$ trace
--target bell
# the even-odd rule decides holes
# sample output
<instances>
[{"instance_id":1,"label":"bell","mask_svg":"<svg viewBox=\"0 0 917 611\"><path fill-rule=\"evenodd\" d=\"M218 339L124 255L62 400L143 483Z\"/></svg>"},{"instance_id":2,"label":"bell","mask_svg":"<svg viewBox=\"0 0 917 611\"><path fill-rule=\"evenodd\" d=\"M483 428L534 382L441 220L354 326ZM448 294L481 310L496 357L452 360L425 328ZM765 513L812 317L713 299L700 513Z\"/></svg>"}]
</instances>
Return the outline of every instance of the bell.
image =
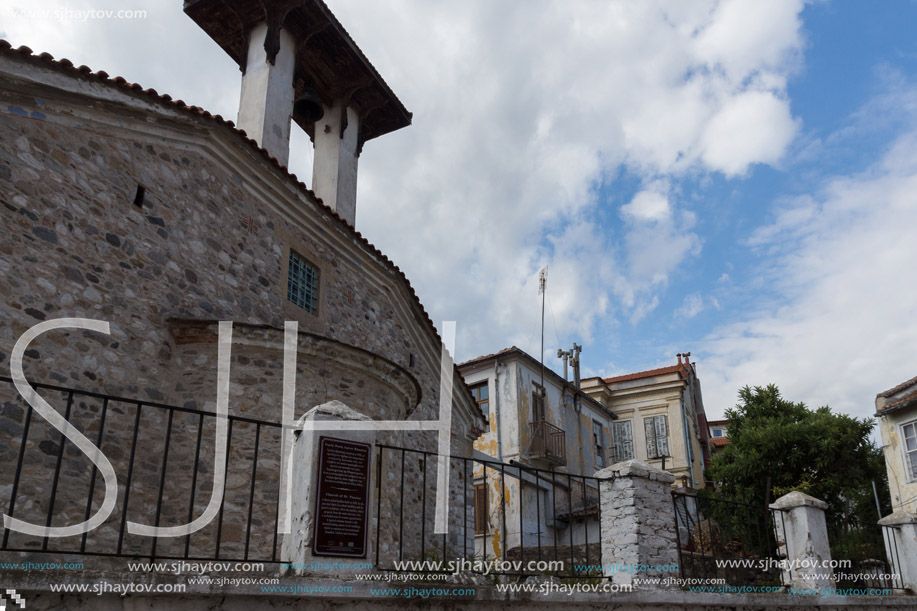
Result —
<instances>
[{"instance_id":1,"label":"bell","mask_svg":"<svg viewBox=\"0 0 917 611\"><path fill-rule=\"evenodd\" d=\"M293 113L294 117L313 123L323 117L324 111L317 93L312 87L305 87L298 98L294 101Z\"/></svg>"}]
</instances>

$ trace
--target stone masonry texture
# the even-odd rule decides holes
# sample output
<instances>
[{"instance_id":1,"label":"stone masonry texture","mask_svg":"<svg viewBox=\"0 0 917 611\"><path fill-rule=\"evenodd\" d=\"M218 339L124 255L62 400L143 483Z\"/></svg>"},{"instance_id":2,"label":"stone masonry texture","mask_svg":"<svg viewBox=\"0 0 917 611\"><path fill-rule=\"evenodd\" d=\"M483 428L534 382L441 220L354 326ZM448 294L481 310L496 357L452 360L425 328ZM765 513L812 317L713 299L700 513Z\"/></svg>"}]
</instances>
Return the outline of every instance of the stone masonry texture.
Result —
<instances>
[{"instance_id":1,"label":"stone masonry texture","mask_svg":"<svg viewBox=\"0 0 917 611\"><path fill-rule=\"evenodd\" d=\"M401 274L293 180L230 129L159 106L143 97L0 53L0 226L0 375L8 375L12 348L22 333L38 322L67 316L109 321L110 336L76 329L52 331L36 339L25 353L24 366L28 381L132 399L107 402L92 396L43 389L40 394L63 415L70 403L70 421L95 443L104 410L105 423L100 445L119 477L118 505L107 523L87 536L86 550L111 551L121 537L120 519L130 470L129 520L153 525L158 507L160 526L185 523L208 505L213 474L213 418L149 405L153 403L213 413L216 395L217 321L234 321L229 413L243 419L232 423L222 524L215 522L190 538L158 540L158 555L214 554L218 528L223 556L271 558L278 487L284 320L299 321L296 419L313 406L335 399L375 419L435 419L439 414L440 340ZM61 435L36 414L30 422L14 516L44 524L59 455L61 467L52 524L63 525L84 520L93 474L92 462ZM16 465L29 407L8 382L0 381L0 461ZM320 272L318 312L313 316L287 301L286 269L291 249L314 264ZM466 457L483 422L457 375L452 454ZM382 433L380 442L436 450L433 433ZM124 534L123 553L147 553L152 540ZM9 502L15 470L5 469L0 477L0 502ZM9 547L41 547L41 540L12 533ZM387 524L402 507L388 498L381 508ZM91 510L101 504L103 484L97 473ZM55 542L59 548L79 549L78 537ZM398 532L386 529L385 549L392 549ZM432 533L432 495L427 495L428 532Z\"/></svg>"}]
</instances>

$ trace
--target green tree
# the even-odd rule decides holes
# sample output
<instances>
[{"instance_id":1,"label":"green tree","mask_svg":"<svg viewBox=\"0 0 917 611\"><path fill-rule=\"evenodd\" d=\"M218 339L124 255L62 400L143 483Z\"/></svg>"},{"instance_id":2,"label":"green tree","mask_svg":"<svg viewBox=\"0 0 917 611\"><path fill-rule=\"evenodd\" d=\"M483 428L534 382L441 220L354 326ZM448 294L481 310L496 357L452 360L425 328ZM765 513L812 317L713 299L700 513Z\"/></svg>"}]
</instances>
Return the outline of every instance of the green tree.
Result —
<instances>
[{"instance_id":1,"label":"green tree","mask_svg":"<svg viewBox=\"0 0 917 611\"><path fill-rule=\"evenodd\" d=\"M743 388L739 391L739 404L726 412L730 442L713 460L707 476L718 484L719 495L743 503L764 504L768 477L771 482L770 501L794 489L828 502L828 520L853 519L862 524L878 520L872 488L872 480L880 487L880 499L884 499L883 516L889 512L883 453L869 438L875 421L832 412L827 405L811 411L804 403L794 403L783 398L774 384L765 387Z\"/></svg>"}]
</instances>

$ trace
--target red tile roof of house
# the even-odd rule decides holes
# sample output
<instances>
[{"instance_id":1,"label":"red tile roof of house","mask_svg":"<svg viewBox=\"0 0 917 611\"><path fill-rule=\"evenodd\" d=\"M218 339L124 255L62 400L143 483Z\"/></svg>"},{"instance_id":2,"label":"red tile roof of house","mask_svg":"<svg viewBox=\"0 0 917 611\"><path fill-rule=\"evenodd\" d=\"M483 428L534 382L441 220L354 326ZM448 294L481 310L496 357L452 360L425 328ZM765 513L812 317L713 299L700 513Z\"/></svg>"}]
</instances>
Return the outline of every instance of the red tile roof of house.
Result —
<instances>
[{"instance_id":1,"label":"red tile roof of house","mask_svg":"<svg viewBox=\"0 0 917 611\"><path fill-rule=\"evenodd\" d=\"M606 384L611 383L624 382L644 378L673 373L679 373L679 375L683 375L686 369L686 364L678 364L670 366L651 370L616 376L603 379Z\"/></svg>"},{"instance_id":2,"label":"red tile roof of house","mask_svg":"<svg viewBox=\"0 0 917 611\"><path fill-rule=\"evenodd\" d=\"M912 404L917 405L917 388L915 390L892 402L888 403L881 409L877 411L877 415L881 415L893 410L908 406Z\"/></svg>"},{"instance_id":3,"label":"red tile roof of house","mask_svg":"<svg viewBox=\"0 0 917 611\"><path fill-rule=\"evenodd\" d=\"M894 387L879 393L878 396L883 397L889 397L912 385L917 385L917 377L914 377Z\"/></svg>"},{"instance_id":4,"label":"red tile roof of house","mask_svg":"<svg viewBox=\"0 0 917 611\"><path fill-rule=\"evenodd\" d=\"M724 447L730 443L730 439L727 437L714 437L710 439L712 445L716 447Z\"/></svg>"},{"instance_id":5,"label":"red tile roof of house","mask_svg":"<svg viewBox=\"0 0 917 611\"><path fill-rule=\"evenodd\" d=\"M896 399L885 404L882 408L877 410L876 415L882 415L890 411L909 406L911 404L917 404L917 377L914 377L885 391L878 393L877 398L889 398L901 393L911 387L912 389Z\"/></svg>"}]
</instances>

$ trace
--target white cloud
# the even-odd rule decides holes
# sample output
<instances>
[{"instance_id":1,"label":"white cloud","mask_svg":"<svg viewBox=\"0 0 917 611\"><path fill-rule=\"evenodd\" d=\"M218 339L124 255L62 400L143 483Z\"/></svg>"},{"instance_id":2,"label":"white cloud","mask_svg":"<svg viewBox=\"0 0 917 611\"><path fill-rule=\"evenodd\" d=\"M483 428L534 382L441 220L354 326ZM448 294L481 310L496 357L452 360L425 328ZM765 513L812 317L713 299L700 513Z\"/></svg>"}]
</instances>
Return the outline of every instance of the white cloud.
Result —
<instances>
[{"instance_id":1,"label":"white cloud","mask_svg":"<svg viewBox=\"0 0 917 611\"><path fill-rule=\"evenodd\" d=\"M665 186L658 182L637 194L630 203L621 208L622 216L626 219L628 231L624 240L626 280L623 291L618 291L626 303L632 302L631 293L645 292L657 287L663 287L668 283L669 276L688 255L700 253L701 242L697 235L690 231L696 220L690 212L682 212L677 215L671 213L668 194L660 192ZM641 315L632 320L638 321L656 306L658 302L643 300L647 305L652 304L652 308L644 309Z\"/></svg>"},{"instance_id":2,"label":"white cloud","mask_svg":"<svg viewBox=\"0 0 917 611\"><path fill-rule=\"evenodd\" d=\"M750 91L736 95L726 102L707 124L702 137L703 149L702 157L709 166L723 171L727 176L743 174L751 163L775 163L781 159L796 131L796 124L790 114L788 104L770 92Z\"/></svg>"},{"instance_id":3,"label":"white cloud","mask_svg":"<svg viewBox=\"0 0 917 611\"><path fill-rule=\"evenodd\" d=\"M413 126L366 144L360 163L356 226L405 270L434 320L459 320L458 357L516 342L530 348L540 311L534 280L543 263L552 264L551 296L562 341L593 336L598 325L613 327L618 319L637 321L655 308L672 272L700 248L691 214L664 189L634 199L622 228L598 225L596 209L609 203L596 200L596 184L612 180L623 164L652 190L689 172L739 174L753 163L776 163L795 132L784 87L802 43L799 2L631 1L328 0L333 11L415 117ZM91 21L65 24L23 19L3 19L3 27L10 40L104 70L234 119L241 75L228 57L174 5L139 1L131 8L148 8L148 18L137 22ZM294 138L290 167L302 180L312 181L306 139ZM48 7L124 8L112 0L49 2Z\"/></svg>"},{"instance_id":4,"label":"white cloud","mask_svg":"<svg viewBox=\"0 0 917 611\"><path fill-rule=\"evenodd\" d=\"M632 311L630 318L631 325L635 325L658 307L659 301L659 297L654 295L652 298L645 298L639 299Z\"/></svg>"},{"instance_id":5,"label":"white cloud","mask_svg":"<svg viewBox=\"0 0 917 611\"><path fill-rule=\"evenodd\" d=\"M781 127L744 138L740 151L726 154L737 134L709 129L711 118L744 130L790 116L783 83L792 65L781 63L801 46L799 4L781 4L768 19L769 34L756 42L740 38L743 65L724 72L722 65L730 56L729 42L703 43L700 38L723 19L750 31L757 27L757 8L746 17L716 10L716 2L400 2L331 2L331 7L416 117L414 126L367 145L362 159L357 226L404 267L435 317L459 318L459 355L527 342L537 333L539 311L534 281L541 264L551 263L555 317L566 322L560 340L593 336L597 324L610 325L616 316L635 323L654 310L673 270L701 250L692 215L673 199L665 184L691 170L737 173L753 163L776 163L795 131ZM645 179L646 188L621 209L622 229L595 225L595 184L613 174L622 162ZM474 285L443 286L442 277L462 279L476 269ZM575 238L579 248L557 249ZM573 238L571 224L582 231Z\"/></svg>"},{"instance_id":6,"label":"white cloud","mask_svg":"<svg viewBox=\"0 0 917 611\"><path fill-rule=\"evenodd\" d=\"M699 58L722 69L732 82L740 83L750 75L762 72L769 77L774 77L786 69L787 63L794 61L797 50L796 30L800 25L800 3L796 0L771 0L767 2L756 0L733 0L719 4L714 10L712 22L697 37L695 49ZM795 22L795 27L786 27Z\"/></svg>"},{"instance_id":7,"label":"white cloud","mask_svg":"<svg viewBox=\"0 0 917 611\"><path fill-rule=\"evenodd\" d=\"M654 189L641 191L627 204L621 207L621 211L623 215L637 221L663 221L668 219L670 215L670 209L668 200L665 194Z\"/></svg>"},{"instance_id":8,"label":"white cloud","mask_svg":"<svg viewBox=\"0 0 917 611\"><path fill-rule=\"evenodd\" d=\"M685 297L682 306L675 312L677 316L690 319L698 315L704 308L704 301L699 293L694 293ZM718 305L714 299L713 301L714 304Z\"/></svg>"},{"instance_id":9,"label":"white cloud","mask_svg":"<svg viewBox=\"0 0 917 611\"><path fill-rule=\"evenodd\" d=\"M776 383L788 399L805 401L813 408L827 403L834 409L861 417L873 415L875 394L915 375L913 355L917 340L917 285L913 282L917 248L912 229L917 225L917 206L913 197L917 189L917 130L912 129L897 141L884 158L860 175L830 179L811 198L801 198L778 214L773 224L754 233L753 242L766 250L765 280L775 288L782 305L753 312L743 321L719 329L706 340L702 359L705 403L713 416L734 405L738 387Z\"/></svg>"}]
</instances>

